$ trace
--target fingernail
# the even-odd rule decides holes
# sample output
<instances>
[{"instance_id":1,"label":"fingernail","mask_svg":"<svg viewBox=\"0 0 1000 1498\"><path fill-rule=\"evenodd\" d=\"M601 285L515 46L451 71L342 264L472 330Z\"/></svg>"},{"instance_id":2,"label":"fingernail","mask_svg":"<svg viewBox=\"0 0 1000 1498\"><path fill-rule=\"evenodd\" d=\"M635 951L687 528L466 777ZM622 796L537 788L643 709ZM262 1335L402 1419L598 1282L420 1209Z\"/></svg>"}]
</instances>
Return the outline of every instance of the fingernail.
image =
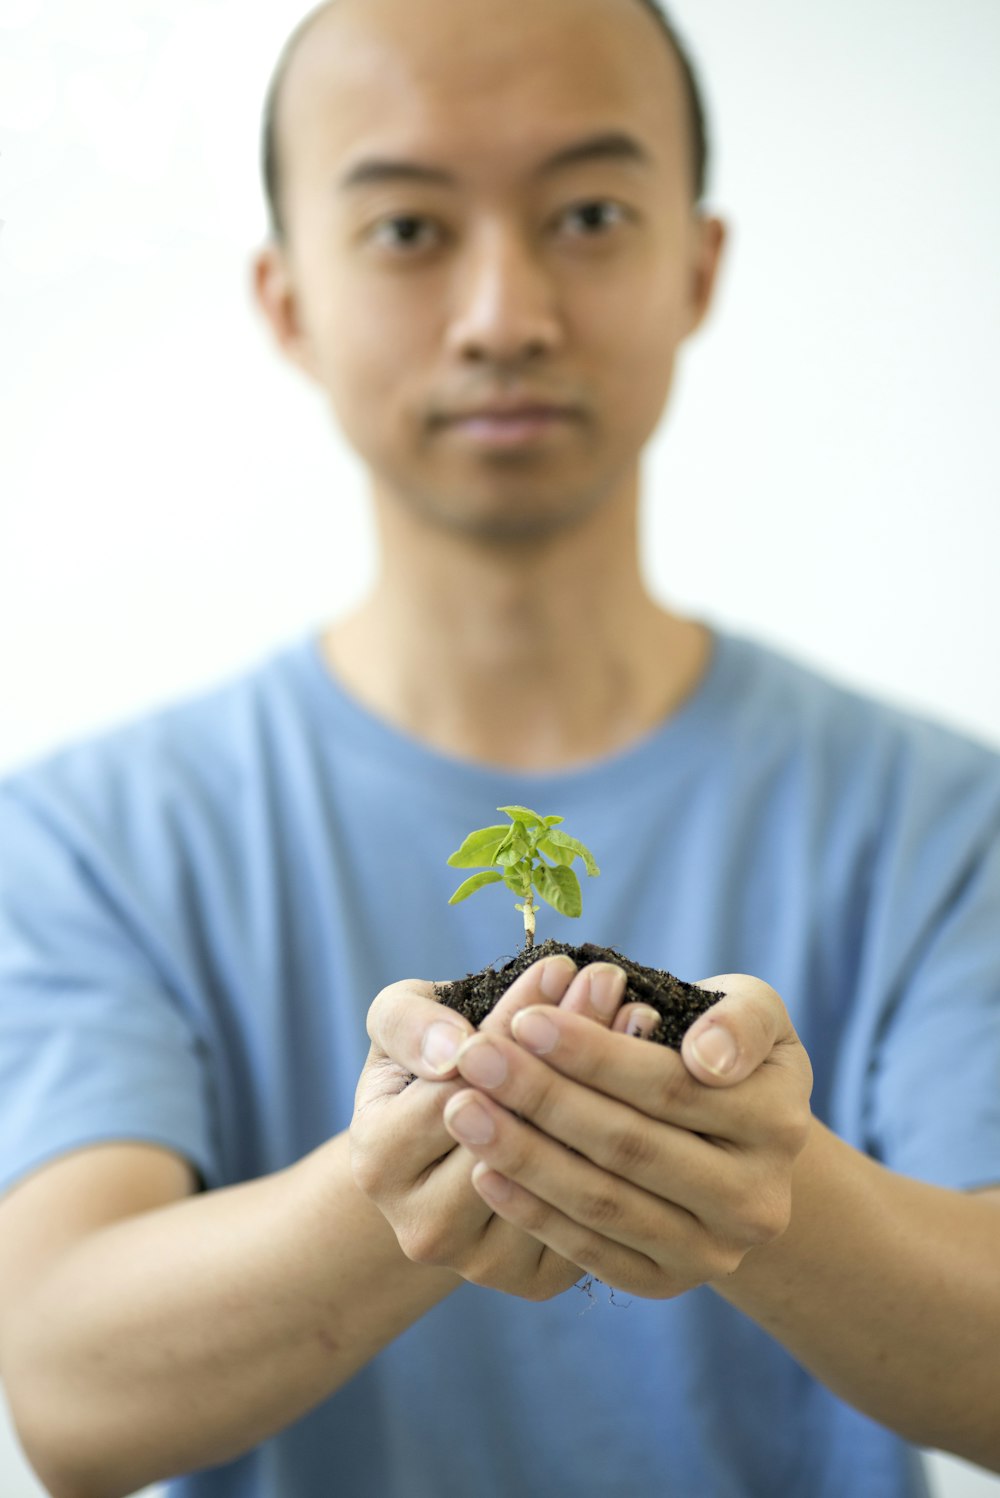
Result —
<instances>
[{"instance_id":1,"label":"fingernail","mask_svg":"<svg viewBox=\"0 0 1000 1498\"><path fill-rule=\"evenodd\" d=\"M422 1057L429 1067L439 1075L453 1069L456 1055L466 1038L465 1032L456 1026L446 1022L434 1022L425 1033L422 1048Z\"/></svg>"},{"instance_id":2,"label":"fingernail","mask_svg":"<svg viewBox=\"0 0 1000 1498\"><path fill-rule=\"evenodd\" d=\"M459 1054L457 1063L463 1077L477 1086L492 1088L499 1086L506 1078L508 1070L506 1061L500 1051L487 1039L475 1037L466 1042Z\"/></svg>"},{"instance_id":3,"label":"fingernail","mask_svg":"<svg viewBox=\"0 0 1000 1498\"><path fill-rule=\"evenodd\" d=\"M495 1132L492 1120L487 1112L473 1100L467 1100L452 1110L445 1111L445 1121L449 1129L453 1132L464 1142L470 1144L486 1144L492 1141Z\"/></svg>"},{"instance_id":4,"label":"fingernail","mask_svg":"<svg viewBox=\"0 0 1000 1498\"><path fill-rule=\"evenodd\" d=\"M483 1162L479 1162L472 1173L472 1180L476 1187L489 1199L499 1202L503 1202L509 1199L512 1193L512 1184L508 1179L497 1172L484 1167Z\"/></svg>"},{"instance_id":5,"label":"fingernail","mask_svg":"<svg viewBox=\"0 0 1000 1498\"><path fill-rule=\"evenodd\" d=\"M628 1035L639 1038L649 1038L661 1024L661 1015L654 1008L642 1006L635 1009L630 1018L628 1029Z\"/></svg>"},{"instance_id":6,"label":"fingernail","mask_svg":"<svg viewBox=\"0 0 1000 1498\"><path fill-rule=\"evenodd\" d=\"M626 975L623 969L613 965L595 964L590 983L590 1003L595 1012L604 1019L611 1019L618 1009L626 984Z\"/></svg>"},{"instance_id":7,"label":"fingernail","mask_svg":"<svg viewBox=\"0 0 1000 1498\"><path fill-rule=\"evenodd\" d=\"M553 1051L559 1039L559 1029L543 1014L536 1010L529 1009L518 1012L513 1019L511 1028L515 1038L535 1054L544 1054Z\"/></svg>"},{"instance_id":8,"label":"fingernail","mask_svg":"<svg viewBox=\"0 0 1000 1498\"><path fill-rule=\"evenodd\" d=\"M713 1025L701 1033L692 1044L692 1050L697 1061L714 1075L723 1076L732 1070L737 1058L737 1048L734 1040L727 1030L717 1025Z\"/></svg>"},{"instance_id":9,"label":"fingernail","mask_svg":"<svg viewBox=\"0 0 1000 1498\"><path fill-rule=\"evenodd\" d=\"M543 960L541 979L541 991L548 999L557 1000L561 998L577 970L576 965L567 954L559 954Z\"/></svg>"}]
</instances>

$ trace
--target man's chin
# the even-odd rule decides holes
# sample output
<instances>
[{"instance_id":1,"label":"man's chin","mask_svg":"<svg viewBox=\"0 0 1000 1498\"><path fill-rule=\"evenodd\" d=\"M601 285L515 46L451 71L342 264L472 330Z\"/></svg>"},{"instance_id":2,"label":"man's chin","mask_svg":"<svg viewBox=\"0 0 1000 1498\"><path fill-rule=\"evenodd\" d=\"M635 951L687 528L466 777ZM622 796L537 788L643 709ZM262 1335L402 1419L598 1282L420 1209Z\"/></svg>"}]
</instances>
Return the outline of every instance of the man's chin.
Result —
<instances>
[{"instance_id":1,"label":"man's chin","mask_svg":"<svg viewBox=\"0 0 1000 1498\"><path fill-rule=\"evenodd\" d=\"M526 505L522 497L516 505L483 504L482 502L408 496L399 500L428 524L456 537L496 545L536 544L573 530L587 520L603 501L604 493L591 493L561 500L549 496L534 505Z\"/></svg>"},{"instance_id":2,"label":"man's chin","mask_svg":"<svg viewBox=\"0 0 1000 1498\"><path fill-rule=\"evenodd\" d=\"M500 515L471 517L467 516L451 517L441 520L442 529L474 541L496 545L538 544L574 528L581 517L574 515L536 512L520 516Z\"/></svg>"}]
</instances>

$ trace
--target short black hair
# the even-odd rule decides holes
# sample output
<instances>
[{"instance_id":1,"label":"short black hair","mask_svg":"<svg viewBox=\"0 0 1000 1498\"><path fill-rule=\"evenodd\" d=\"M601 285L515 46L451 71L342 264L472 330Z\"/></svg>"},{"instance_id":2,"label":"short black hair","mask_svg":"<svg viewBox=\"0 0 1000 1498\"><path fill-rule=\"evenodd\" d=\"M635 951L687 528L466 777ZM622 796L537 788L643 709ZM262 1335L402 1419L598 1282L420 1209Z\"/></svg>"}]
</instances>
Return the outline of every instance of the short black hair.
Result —
<instances>
[{"instance_id":1,"label":"short black hair","mask_svg":"<svg viewBox=\"0 0 1000 1498\"><path fill-rule=\"evenodd\" d=\"M270 79L264 104L261 143L261 168L271 236L278 245L285 242L286 228L281 198L281 174L276 125L276 114L282 85L292 57L303 37L321 13L329 9L334 0L323 0L297 26L285 43ZM706 193L709 159L708 133L702 89L691 58L674 25L657 0L637 0L654 17L681 64L690 126L692 178L694 185L694 203L699 203Z\"/></svg>"}]
</instances>

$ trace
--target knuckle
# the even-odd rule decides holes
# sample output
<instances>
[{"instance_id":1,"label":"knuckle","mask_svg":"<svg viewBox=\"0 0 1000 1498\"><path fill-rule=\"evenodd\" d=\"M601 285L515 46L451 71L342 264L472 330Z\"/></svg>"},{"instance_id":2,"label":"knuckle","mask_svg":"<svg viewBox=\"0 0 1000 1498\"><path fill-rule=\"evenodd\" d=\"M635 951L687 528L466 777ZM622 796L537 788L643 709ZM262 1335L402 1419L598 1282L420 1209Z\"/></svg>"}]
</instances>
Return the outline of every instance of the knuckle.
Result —
<instances>
[{"instance_id":1,"label":"knuckle","mask_svg":"<svg viewBox=\"0 0 1000 1498\"><path fill-rule=\"evenodd\" d=\"M623 1213L622 1203L615 1191L594 1190L586 1193L581 1202L581 1214L588 1223L599 1229L613 1228L620 1224Z\"/></svg>"},{"instance_id":2,"label":"knuckle","mask_svg":"<svg viewBox=\"0 0 1000 1498\"><path fill-rule=\"evenodd\" d=\"M657 1152L652 1142L642 1129L626 1123L612 1127L605 1142L606 1157L602 1163L614 1174L628 1177L639 1171L651 1168L656 1164Z\"/></svg>"},{"instance_id":3,"label":"knuckle","mask_svg":"<svg viewBox=\"0 0 1000 1498\"><path fill-rule=\"evenodd\" d=\"M758 1002L752 1005L746 1018L749 1046L753 1055L764 1058L770 1054L775 1040L775 1032L774 1015L772 1009Z\"/></svg>"},{"instance_id":4,"label":"knuckle","mask_svg":"<svg viewBox=\"0 0 1000 1498\"><path fill-rule=\"evenodd\" d=\"M384 1031L391 1027L391 1020L396 1011L402 991L407 986L404 981L397 981L381 989L370 1004L367 1013L366 1024L368 1036L375 1044L380 1044Z\"/></svg>"},{"instance_id":5,"label":"knuckle","mask_svg":"<svg viewBox=\"0 0 1000 1498\"><path fill-rule=\"evenodd\" d=\"M473 1260L462 1268L462 1277L468 1282L481 1288L492 1289L511 1294L517 1282L511 1273L511 1266L505 1262L497 1263L493 1257Z\"/></svg>"},{"instance_id":6,"label":"knuckle","mask_svg":"<svg viewBox=\"0 0 1000 1498\"><path fill-rule=\"evenodd\" d=\"M651 1103L655 1116L668 1120L684 1110L692 1102L694 1082L680 1058L670 1054L663 1057L664 1064L651 1088Z\"/></svg>"},{"instance_id":7,"label":"knuckle","mask_svg":"<svg viewBox=\"0 0 1000 1498\"><path fill-rule=\"evenodd\" d=\"M439 1223L430 1218L400 1226L396 1230L397 1239L405 1256L415 1264L437 1265L449 1262L448 1237Z\"/></svg>"},{"instance_id":8,"label":"knuckle","mask_svg":"<svg viewBox=\"0 0 1000 1498\"><path fill-rule=\"evenodd\" d=\"M759 1185L746 1193L736 1218L737 1225L736 1240L746 1248L763 1246L773 1241L785 1231L790 1221L791 1213L791 1190L778 1183L772 1182L764 1186Z\"/></svg>"},{"instance_id":9,"label":"knuckle","mask_svg":"<svg viewBox=\"0 0 1000 1498\"><path fill-rule=\"evenodd\" d=\"M461 1269L462 1277L473 1284L537 1303L553 1298L567 1287L566 1264L547 1248L539 1252L519 1231L512 1237L514 1230L507 1228L499 1242L495 1242L490 1252L477 1254Z\"/></svg>"},{"instance_id":10,"label":"knuckle","mask_svg":"<svg viewBox=\"0 0 1000 1498\"><path fill-rule=\"evenodd\" d=\"M739 1231L711 1228L702 1224L697 1243L691 1247L688 1262L690 1274L689 1285L702 1284L729 1277L736 1272L749 1249L750 1245L743 1241Z\"/></svg>"},{"instance_id":11,"label":"knuckle","mask_svg":"<svg viewBox=\"0 0 1000 1498\"><path fill-rule=\"evenodd\" d=\"M518 1224L521 1230L534 1237L545 1229L550 1218L550 1210L540 1199L525 1193L521 1202L518 1206Z\"/></svg>"},{"instance_id":12,"label":"knuckle","mask_svg":"<svg viewBox=\"0 0 1000 1498\"><path fill-rule=\"evenodd\" d=\"M710 1256L711 1270L705 1277L707 1281L723 1279L733 1276L740 1267L749 1249L747 1245L739 1245L731 1243L717 1243Z\"/></svg>"},{"instance_id":13,"label":"knuckle","mask_svg":"<svg viewBox=\"0 0 1000 1498\"><path fill-rule=\"evenodd\" d=\"M502 1139L495 1156L490 1161L502 1174L516 1181L523 1181L524 1177L530 1173L532 1146L532 1131L524 1129L517 1129L512 1138Z\"/></svg>"},{"instance_id":14,"label":"knuckle","mask_svg":"<svg viewBox=\"0 0 1000 1498\"><path fill-rule=\"evenodd\" d=\"M536 1304L552 1299L566 1288L566 1273L560 1270L557 1264L548 1269L541 1268L523 1289L522 1297Z\"/></svg>"},{"instance_id":15,"label":"knuckle","mask_svg":"<svg viewBox=\"0 0 1000 1498\"><path fill-rule=\"evenodd\" d=\"M648 1260L640 1263L638 1267L631 1268L627 1278L622 1275L621 1289L649 1299L668 1300L680 1297L703 1282L703 1277L684 1273L672 1264Z\"/></svg>"},{"instance_id":16,"label":"knuckle","mask_svg":"<svg viewBox=\"0 0 1000 1498\"><path fill-rule=\"evenodd\" d=\"M811 1123L811 1111L804 1101L801 1106L790 1107L779 1112L772 1119L773 1139L780 1156L790 1160L796 1159L806 1144Z\"/></svg>"},{"instance_id":17,"label":"knuckle","mask_svg":"<svg viewBox=\"0 0 1000 1498\"><path fill-rule=\"evenodd\" d=\"M415 1263L424 1263L429 1262L429 1240L426 1235L410 1224L396 1224L395 1230L398 1243L406 1258Z\"/></svg>"},{"instance_id":18,"label":"knuckle","mask_svg":"<svg viewBox=\"0 0 1000 1498\"><path fill-rule=\"evenodd\" d=\"M769 1233L768 1242L773 1241L783 1235L790 1226L792 1215L792 1196L790 1183L786 1188L776 1192L772 1200L771 1209L768 1223Z\"/></svg>"},{"instance_id":19,"label":"knuckle","mask_svg":"<svg viewBox=\"0 0 1000 1498\"><path fill-rule=\"evenodd\" d=\"M568 1258L578 1269L577 1280L583 1274L610 1284L613 1276L608 1250L610 1245L597 1234L585 1228L579 1228L563 1250Z\"/></svg>"},{"instance_id":20,"label":"knuckle","mask_svg":"<svg viewBox=\"0 0 1000 1498\"><path fill-rule=\"evenodd\" d=\"M815 1078L811 1060L804 1046L799 1043L798 1048L800 1067L802 1074L803 1096L804 1102L807 1108L813 1092Z\"/></svg>"},{"instance_id":21,"label":"knuckle","mask_svg":"<svg viewBox=\"0 0 1000 1498\"><path fill-rule=\"evenodd\" d=\"M522 1095L510 1104L535 1124L544 1133L550 1133L558 1103L558 1096L561 1089L565 1088L565 1079L545 1064L533 1069L530 1082L525 1084Z\"/></svg>"}]
</instances>

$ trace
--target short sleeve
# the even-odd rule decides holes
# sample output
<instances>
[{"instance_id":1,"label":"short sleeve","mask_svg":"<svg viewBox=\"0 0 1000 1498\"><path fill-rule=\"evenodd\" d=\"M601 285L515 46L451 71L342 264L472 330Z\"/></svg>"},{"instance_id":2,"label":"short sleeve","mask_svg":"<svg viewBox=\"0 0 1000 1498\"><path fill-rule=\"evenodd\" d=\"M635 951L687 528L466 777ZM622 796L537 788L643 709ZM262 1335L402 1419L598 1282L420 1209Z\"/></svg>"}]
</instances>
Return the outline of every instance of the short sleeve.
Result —
<instances>
[{"instance_id":1,"label":"short sleeve","mask_svg":"<svg viewBox=\"0 0 1000 1498\"><path fill-rule=\"evenodd\" d=\"M88 1144L125 1140L158 1143L188 1159L207 1185L218 1184L217 1151L213 1144L211 1093L206 1050L188 1013L161 973L142 935L117 907L106 875L113 864L113 850L107 850L108 868L73 842L72 821L8 783L0 788L0 1191L53 1157Z\"/></svg>"},{"instance_id":2,"label":"short sleeve","mask_svg":"<svg viewBox=\"0 0 1000 1498\"><path fill-rule=\"evenodd\" d=\"M1000 825L988 829L953 881L927 931L882 1034L872 1070L870 1127L877 1154L890 1169L936 1184L962 1190L1000 1184Z\"/></svg>"}]
</instances>

